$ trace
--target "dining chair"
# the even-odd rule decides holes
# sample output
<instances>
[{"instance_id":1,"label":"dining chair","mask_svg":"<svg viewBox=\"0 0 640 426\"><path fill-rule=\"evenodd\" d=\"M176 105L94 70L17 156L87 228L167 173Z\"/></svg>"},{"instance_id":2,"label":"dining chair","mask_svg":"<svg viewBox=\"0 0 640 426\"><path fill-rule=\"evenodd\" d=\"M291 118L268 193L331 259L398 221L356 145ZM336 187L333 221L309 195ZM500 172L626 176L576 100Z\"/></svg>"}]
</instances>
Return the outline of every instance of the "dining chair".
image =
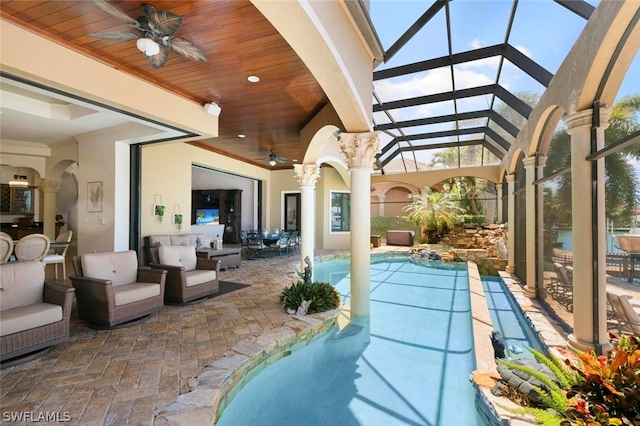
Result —
<instances>
[{"instance_id":1,"label":"dining chair","mask_svg":"<svg viewBox=\"0 0 640 426\"><path fill-rule=\"evenodd\" d=\"M13 239L9 234L0 231L0 263L4 263L8 262L12 255L14 246Z\"/></svg>"},{"instance_id":2,"label":"dining chair","mask_svg":"<svg viewBox=\"0 0 640 426\"><path fill-rule=\"evenodd\" d=\"M260 258L265 257L262 252L266 247L263 242L262 233L258 232L254 233L250 233L248 236L248 248L247 259L256 259Z\"/></svg>"},{"instance_id":3,"label":"dining chair","mask_svg":"<svg viewBox=\"0 0 640 426\"><path fill-rule=\"evenodd\" d=\"M50 240L45 234L29 234L20 239L15 246L14 252L17 260L20 261L27 261L36 260L42 262L50 247Z\"/></svg>"},{"instance_id":4,"label":"dining chair","mask_svg":"<svg viewBox=\"0 0 640 426\"><path fill-rule=\"evenodd\" d=\"M49 264L53 264L55 269L54 268L55 279L58 280L58 264L62 265L63 280L66 280L66 254L73 235L73 231L67 230L68 231L61 232L55 240L56 243L68 243L61 247L57 247L51 248L49 252L45 255L44 260L45 266Z\"/></svg>"}]
</instances>

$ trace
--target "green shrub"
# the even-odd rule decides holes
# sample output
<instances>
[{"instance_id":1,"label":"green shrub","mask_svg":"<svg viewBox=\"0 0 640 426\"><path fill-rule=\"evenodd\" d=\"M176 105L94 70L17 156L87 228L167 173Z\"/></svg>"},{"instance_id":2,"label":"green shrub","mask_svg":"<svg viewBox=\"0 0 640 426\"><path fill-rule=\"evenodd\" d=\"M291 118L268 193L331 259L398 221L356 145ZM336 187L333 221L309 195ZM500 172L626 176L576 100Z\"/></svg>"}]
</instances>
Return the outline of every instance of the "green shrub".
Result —
<instances>
[{"instance_id":1,"label":"green shrub","mask_svg":"<svg viewBox=\"0 0 640 426\"><path fill-rule=\"evenodd\" d=\"M282 290L280 297L280 302L286 311L297 311L303 300L312 301L309 306L307 312L311 314L326 311L340 307L340 295L331 283L316 282L306 286L301 280Z\"/></svg>"},{"instance_id":2,"label":"green shrub","mask_svg":"<svg viewBox=\"0 0 640 426\"><path fill-rule=\"evenodd\" d=\"M413 224L407 220L405 216L372 216L370 229L371 235L380 235L384 238L387 230L413 230L416 236L420 236L420 227Z\"/></svg>"}]
</instances>

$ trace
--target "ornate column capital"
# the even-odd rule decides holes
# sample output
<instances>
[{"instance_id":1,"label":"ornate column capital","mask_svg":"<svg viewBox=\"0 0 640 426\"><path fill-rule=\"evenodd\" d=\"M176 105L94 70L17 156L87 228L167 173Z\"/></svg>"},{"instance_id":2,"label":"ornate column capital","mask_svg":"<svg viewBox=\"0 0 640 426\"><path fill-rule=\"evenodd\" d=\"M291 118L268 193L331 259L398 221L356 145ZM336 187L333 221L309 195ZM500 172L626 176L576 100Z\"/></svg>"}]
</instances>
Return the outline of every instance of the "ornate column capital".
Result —
<instances>
[{"instance_id":1,"label":"ornate column capital","mask_svg":"<svg viewBox=\"0 0 640 426\"><path fill-rule=\"evenodd\" d=\"M301 187L305 186L309 186L314 187L315 183L318 178L320 174L320 166L316 164L294 164L294 173L296 178L298 182Z\"/></svg>"},{"instance_id":2,"label":"ornate column capital","mask_svg":"<svg viewBox=\"0 0 640 426\"><path fill-rule=\"evenodd\" d=\"M563 119L567 127L567 131L570 135L575 131L581 129L586 130L590 130L592 126L593 109L586 109L569 114ZM609 119L611 112L611 106L602 106L600 109L600 124L599 128L606 129L609 125Z\"/></svg>"},{"instance_id":3,"label":"ornate column capital","mask_svg":"<svg viewBox=\"0 0 640 426\"><path fill-rule=\"evenodd\" d=\"M549 158L545 155L541 154L537 154L538 161L537 164L538 167L543 168L546 164L547 158Z\"/></svg>"},{"instance_id":4,"label":"ornate column capital","mask_svg":"<svg viewBox=\"0 0 640 426\"><path fill-rule=\"evenodd\" d=\"M61 184L61 180L59 179L55 179L41 178L37 187L42 191L45 193L53 193L57 192L60 188Z\"/></svg>"},{"instance_id":5,"label":"ornate column capital","mask_svg":"<svg viewBox=\"0 0 640 426\"><path fill-rule=\"evenodd\" d=\"M510 174L506 176L507 183L510 184L515 182L515 174Z\"/></svg>"},{"instance_id":6,"label":"ornate column capital","mask_svg":"<svg viewBox=\"0 0 640 426\"><path fill-rule=\"evenodd\" d=\"M504 184L501 184L497 183L499 184L495 184L495 186L498 191L502 191L503 185Z\"/></svg>"},{"instance_id":7,"label":"ornate column capital","mask_svg":"<svg viewBox=\"0 0 640 426\"><path fill-rule=\"evenodd\" d=\"M341 152L345 155L347 163L349 169L354 168L365 168L372 169L375 156L381 152L379 145L379 136L378 132L366 132L364 133L339 133L338 138Z\"/></svg>"},{"instance_id":8,"label":"ornate column capital","mask_svg":"<svg viewBox=\"0 0 640 426\"><path fill-rule=\"evenodd\" d=\"M529 169L535 166L536 164L536 156L534 155L532 156L530 156L523 159L523 162L525 169Z\"/></svg>"}]
</instances>

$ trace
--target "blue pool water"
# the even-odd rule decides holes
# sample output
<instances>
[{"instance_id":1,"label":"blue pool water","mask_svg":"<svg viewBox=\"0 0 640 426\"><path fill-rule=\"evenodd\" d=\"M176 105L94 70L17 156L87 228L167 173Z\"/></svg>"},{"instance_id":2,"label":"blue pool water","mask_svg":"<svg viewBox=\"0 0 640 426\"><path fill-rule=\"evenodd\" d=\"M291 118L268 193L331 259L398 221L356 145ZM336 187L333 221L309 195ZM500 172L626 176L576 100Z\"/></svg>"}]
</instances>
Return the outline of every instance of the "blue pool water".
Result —
<instances>
[{"instance_id":1,"label":"blue pool water","mask_svg":"<svg viewBox=\"0 0 640 426\"><path fill-rule=\"evenodd\" d=\"M487 304L492 320L494 330L498 330L502 333L507 349L505 354L509 358L516 359L525 357L528 358L533 358L532 352L528 349L534 349L542 353L547 354L547 350L531 327L511 294L507 290L503 281L499 278L482 276L482 282Z\"/></svg>"},{"instance_id":2,"label":"blue pool water","mask_svg":"<svg viewBox=\"0 0 640 426\"><path fill-rule=\"evenodd\" d=\"M371 264L371 319L365 323L353 323L340 332L334 330L264 369L241 390L225 410L217 425L347 425L481 425L474 403L475 392L470 380L470 374L475 368L475 361L470 308L468 276L464 265L442 269L389 259ZM349 260L316 263L313 281L330 281L342 293L344 304L349 304Z\"/></svg>"}]
</instances>

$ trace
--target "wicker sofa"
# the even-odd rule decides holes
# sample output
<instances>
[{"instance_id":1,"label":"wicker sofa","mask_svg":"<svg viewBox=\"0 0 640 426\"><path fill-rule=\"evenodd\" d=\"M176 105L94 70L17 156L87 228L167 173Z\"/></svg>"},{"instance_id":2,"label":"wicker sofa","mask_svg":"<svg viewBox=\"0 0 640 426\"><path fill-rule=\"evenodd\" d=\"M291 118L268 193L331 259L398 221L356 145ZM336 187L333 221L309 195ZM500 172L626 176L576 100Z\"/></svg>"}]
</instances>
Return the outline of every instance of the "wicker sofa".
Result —
<instances>
[{"instance_id":1,"label":"wicker sofa","mask_svg":"<svg viewBox=\"0 0 640 426\"><path fill-rule=\"evenodd\" d=\"M45 281L44 263L36 261L0 263L0 354L3 368L25 362L37 355L44 349L65 341L69 338L72 303L74 289L60 284Z\"/></svg>"},{"instance_id":2,"label":"wicker sofa","mask_svg":"<svg viewBox=\"0 0 640 426\"><path fill-rule=\"evenodd\" d=\"M89 322L89 327L96 329L108 329L129 326L142 322L151 314L160 310L164 304L164 294L167 271L142 267L138 267L137 253L132 250L119 252L91 253L73 257L73 263L75 274L69 277L76 290L76 296L79 316Z\"/></svg>"},{"instance_id":3,"label":"wicker sofa","mask_svg":"<svg viewBox=\"0 0 640 426\"><path fill-rule=\"evenodd\" d=\"M150 235L144 237L144 251L146 264L159 264L158 247L163 246L193 246L199 249L199 243L203 243L205 239L204 234L167 234L163 235ZM205 248L209 248L208 244Z\"/></svg>"},{"instance_id":4,"label":"wicker sofa","mask_svg":"<svg viewBox=\"0 0 640 426\"><path fill-rule=\"evenodd\" d=\"M414 242L415 231L410 230L387 230L386 233L386 245L405 246L412 246Z\"/></svg>"},{"instance_id":5,"label":"wicker sofa","mask_svg":"<svg viewBox=\"0 0 640 426\"><path fill-rule=\"evenodd\" d=\"M150 268L168 271L165 288L165 304L186 304L213 295L219 291L219 285L220 261L196 257L195 247L190 245L186 246L162 246L158 247L159 264L153 263L149 264Z\"/></svg>"}]
</instances>

